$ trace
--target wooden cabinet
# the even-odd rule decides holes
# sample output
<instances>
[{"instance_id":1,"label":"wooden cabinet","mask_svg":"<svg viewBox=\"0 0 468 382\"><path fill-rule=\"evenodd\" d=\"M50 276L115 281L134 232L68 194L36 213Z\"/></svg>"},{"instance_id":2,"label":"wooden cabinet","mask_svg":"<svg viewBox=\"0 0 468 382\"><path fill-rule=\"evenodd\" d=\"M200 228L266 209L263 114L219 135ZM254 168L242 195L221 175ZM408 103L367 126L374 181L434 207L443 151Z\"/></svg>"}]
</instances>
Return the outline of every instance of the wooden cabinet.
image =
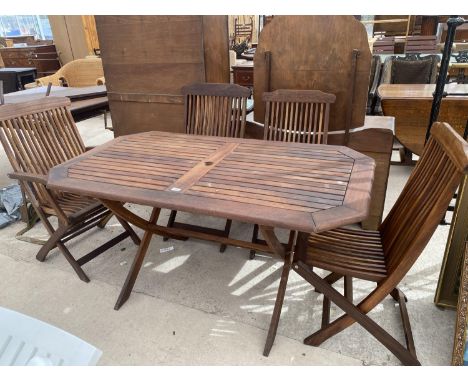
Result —
<instances>
[{"instance_id":1,"label":"wooden cabinet","mask_svg":"<svg viewBox=\"0 0 468 382\"><path fill-rule=\"evenodd\" d=\"M38 45L36 46L0 48L0 53L2 57L5 67L33 67L37 69L37 76L40 77L46 76L55 73L60 67L60 62L59 62L56 50L55 45Z\"/></svg>"},{"instance_id":2,"label":"wooden cabinet","mask_svg":"<svg viewBox=\"0 0 468 382\"><path fill-rule=\"evenodd\" d=\"M253 87L254 79L253 62L252 64L246 65L237 65L232 67L233 73L233 81L234 83L242 86Z\"/></svg>"}]
</instances>

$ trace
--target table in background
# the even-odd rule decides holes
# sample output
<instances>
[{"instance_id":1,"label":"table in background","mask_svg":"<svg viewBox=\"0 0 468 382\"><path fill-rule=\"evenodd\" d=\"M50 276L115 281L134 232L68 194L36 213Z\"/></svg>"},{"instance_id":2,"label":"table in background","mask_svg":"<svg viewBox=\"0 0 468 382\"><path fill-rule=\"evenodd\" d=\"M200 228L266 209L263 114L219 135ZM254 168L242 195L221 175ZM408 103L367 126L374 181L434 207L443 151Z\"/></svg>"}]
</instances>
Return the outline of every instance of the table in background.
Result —
<instances>
[{"instance_id":1,"label":"table in background","mask_svg":"<svg viewBox=\"0 0 468 382\"><path fill-rule=\"evenodd\" d=\"M0 68L0 81L3 81L3 93L5 94L18 91L24 89L24 85L28 83L34 82L37 76L36 69L31 67L25 68L7 67L9 68Z\"/></svg>"},{"instance_id":2,"label":"table in background","mask_svg":"<svg viewBox=\"0 0 468 382\"><path fill-rule=\"evenodd\" d=\"M120 137L109 142L54 168L49 172L48 187L94 197L100 200L117 215L146 231L115 307L117 310L128 299L147 251L152 234L168 237L192 237L274 254L283 259L293 244L292 240L284 247L275 236L274 227L306 233L305 238L309 233L324 231L363 220L368 215L375 163L372 159L347 147L276 142L167 133L154 131ZM220 236L210 233L157 225L160 208L220 217L259 225L267 244L258 244ZM124 207L125 202L151 206L153 211L148 222Z\"/></svg>"},{"instance_id":3,"label":"table in background","mask_svg":"<svg viewBox=\"0 0 468 382\"><path fill-rule=\"evenodd\" d=\"M383 112L385 116L395 116L395 135L402 145L409 150L417 155L421 155L424 145L426 132L429 122L435 84L381 84L378 89L378 93L381 99ZM439 114L438 121L447 122L462 136L468 120L468 84L458 84L452 83L445 85L444 91L450 95L443 98L441 104Z\"/></svg>"},{"instance_id":4,"label":"table in background","mask_svg":"<svg viewBox=\"0 0 468 382\"><path fill-rule=\"evenodd\" d=\"M78 88L68 87L52 86L50 96L67 97L71 99L71 112L76 122L101 114L105 110L109 110L106 86L104 85L97 86L83 87ZM48 87L37 87L5 95L5 103L15 103L24 102L39 98L44 97Z\"/></svg>"}]
</instances>

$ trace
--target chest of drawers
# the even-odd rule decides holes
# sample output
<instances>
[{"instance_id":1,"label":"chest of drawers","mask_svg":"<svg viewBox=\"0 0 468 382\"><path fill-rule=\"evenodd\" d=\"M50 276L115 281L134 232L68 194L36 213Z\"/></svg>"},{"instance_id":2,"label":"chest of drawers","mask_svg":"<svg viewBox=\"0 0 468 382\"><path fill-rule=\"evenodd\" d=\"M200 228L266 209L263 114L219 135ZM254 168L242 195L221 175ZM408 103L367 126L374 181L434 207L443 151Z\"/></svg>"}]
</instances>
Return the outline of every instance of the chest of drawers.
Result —
<instances>
[{"instance_id":1,"label":"chest of drawers","mask_svg":"<svg viewBox=\"0 0 468 382\"><path fill-rule=\"evenodd\" d=\"M4 63L5 67L33 67L37 69L37 77L43 77L54 73L61 67L58 57L55 45L36 45L36 46L0 48L0 53Z\"/></svg>"}]
</instances>

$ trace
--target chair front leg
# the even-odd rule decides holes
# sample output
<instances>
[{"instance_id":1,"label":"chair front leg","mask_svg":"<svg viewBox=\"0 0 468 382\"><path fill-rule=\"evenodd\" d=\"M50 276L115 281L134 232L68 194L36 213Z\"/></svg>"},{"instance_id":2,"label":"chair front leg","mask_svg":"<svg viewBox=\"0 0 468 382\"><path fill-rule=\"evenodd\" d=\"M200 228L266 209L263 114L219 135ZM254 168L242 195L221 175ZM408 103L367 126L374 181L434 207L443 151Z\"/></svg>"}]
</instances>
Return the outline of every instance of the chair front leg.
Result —
<instances>
[{"instance_id":1,"label":"chair front leg","mask_svg":"<svg viewBox=\"0 0 468 382\"><path fill-rule=\"evenodd\" d=\"M404 365L421 365L415 356L382 328L351 302L332 287L315 273L309 270L305 264L300 261L293 264L293 269L306 280L316 287L327 297L346 313L346 314L325 327L305 339L303 343L314 346L317 346L327 339L343 330L355 322L357 322L394 354ZM379 296L376 293L375 297Z\"/></svg>"},{"instance_id":2,"label":"chair front leg","mask_svg":"<svg viewBox=\"0 0 468 382\"><path fill-rule=\"evenodd\" d=\"M44 262L48 254L52 249L56 247L59 240L61 240L66 233L69 227L64 225L60 225L55 232L52 233L47 241L41 248L38 252L36 256L36 259L41 262Z\"/></svg>"}]
</instances>

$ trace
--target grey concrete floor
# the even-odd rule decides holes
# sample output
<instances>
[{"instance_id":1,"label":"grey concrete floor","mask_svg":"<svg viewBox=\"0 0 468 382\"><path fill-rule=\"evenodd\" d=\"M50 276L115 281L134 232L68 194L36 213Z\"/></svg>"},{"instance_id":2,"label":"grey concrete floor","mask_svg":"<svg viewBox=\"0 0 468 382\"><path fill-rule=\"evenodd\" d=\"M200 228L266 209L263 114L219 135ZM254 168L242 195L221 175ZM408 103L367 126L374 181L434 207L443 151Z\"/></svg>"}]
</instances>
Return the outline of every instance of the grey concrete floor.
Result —
<instances>
[{"instance_id":1,"label":"grey concrete floor","mask_svg":"<svg viewBox=\"0 0 468 382\"><path fill-rule=\"evenodd\" d=\"M74 334L103 350L102 365L398 365L399 361L385 348L361 327L354 325L316 348L303 345L302 339L319 328L322 296L314 292L310 286L296 274L291 274L275 344L268 358L261 356L276 295L282 263L261 254L253 260L248 260L248 250L230 247L221 255L216 244L192 240L184 242L172 240L165 242L159 237L154 237L130 300L117 312L113 307L136 250L129 238L83 267L92 281L87 284L80 281L58 251L52 252L43 264L34 259L39 246L15 240L15 235L25 224L17 223L0 230L0 304L48 322ZM449 365L451 357L455 312L436 308L433 300L449 227L440 225L423 254L400 285L409 298L408 307L419 359L425 365ZM398 306L389 297L371 313L372 317L400 341L404 341ZM70 244L70 250L78 257L122 231L114 218L104 231L93 230ZM112 138L112 133L105 130L101 116L77 124L87 145L98 144ZM385 211L389 210L398 196L411 170L407 167L392 166L390 176ZM177 219L221 228L225 222L219 219L180 213ZM234 221L232 235L239 238L250 238L252 226ZM2 152L0 158L0 186L12 183L5 175L11 169ZM373 287L372 283L359 282L355 284L357 300ZM28 233L33 237L46 237L46 233L40 224ZM149 208L131 205L131 209L146 217L150 212ZM169 212L165 210L159 221L165 223ZM342 313L334 307L331 317L336 317Z\"/></svg>"}]
</instances>

